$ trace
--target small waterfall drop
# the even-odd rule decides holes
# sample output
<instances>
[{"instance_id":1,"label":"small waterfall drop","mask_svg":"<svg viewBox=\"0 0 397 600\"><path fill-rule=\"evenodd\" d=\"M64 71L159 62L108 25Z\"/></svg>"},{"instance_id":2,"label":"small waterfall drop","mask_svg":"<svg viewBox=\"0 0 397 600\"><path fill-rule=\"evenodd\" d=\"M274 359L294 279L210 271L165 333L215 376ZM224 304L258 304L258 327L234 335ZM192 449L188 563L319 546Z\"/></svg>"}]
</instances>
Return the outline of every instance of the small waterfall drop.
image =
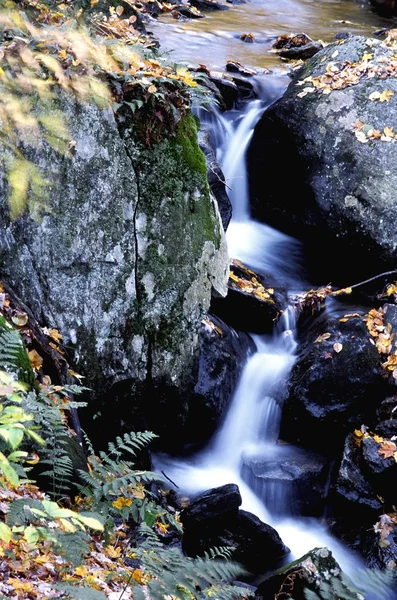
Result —
<instances>
[{"instance_id":1,"label":"small waterfall drop","mask_svg":"<svg viewBox=\"0 0 397 600\"><path fill-rule=\"evenodd\" d=\"M281 463L301 455L304 451L277 442L280 424L283 393L295 360L296 343L294 335L295 317L293 309L288 309L278 323L272 336L252 336L258 349L247 361L223 422L218 431L205 449L186 459L176 459L162 455L154 456L155 469L164 471L171 480L176 482L182 492L193 494L229 483L238 484L242 498L242 508L257 515L260 519L276 528L284 542L292 550L288 560L295 560L315 547L326 546L331 549L336 559L353 579L355 571L362 566L360 560L330 535L317 519L295 516L294 506L295 500L293 482L286 477L280 482L278 475ZM218 147L218 159L224 173L233 207L233 218L227 233L229 255L257 271L269 274L278 282L291 290L308 289L307 284L302 282L298 242L266 225L254 221L250 216L245 156L255 125L268 104L258 100L247 105L242 114L232 110L223 115L209 115L212 133ZM265 456L269 465L270 475L266 481L247 473L247 463ZM276 476L272 481L272 468Z\"/></svg>"}]
</instances>

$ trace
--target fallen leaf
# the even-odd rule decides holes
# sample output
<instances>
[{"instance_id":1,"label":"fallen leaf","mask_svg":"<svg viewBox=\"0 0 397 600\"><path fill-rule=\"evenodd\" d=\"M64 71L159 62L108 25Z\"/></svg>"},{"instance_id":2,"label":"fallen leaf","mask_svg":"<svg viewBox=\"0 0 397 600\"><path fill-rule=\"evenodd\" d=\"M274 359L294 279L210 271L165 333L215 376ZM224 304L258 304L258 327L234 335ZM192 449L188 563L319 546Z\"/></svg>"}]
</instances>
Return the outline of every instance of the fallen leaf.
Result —
<instances>
[{"instance_id":1,"label":"fallen leaf","mask_svg":"<svg viewBox=\"0 0 397 600\"><path fill-rule=\"evenodd\" d=\"M43 358L39 355L37 351L33 349L33 350L29 351L28 355L32 368L36 370L40 370L43 364Z\"/></svg>"},{"instance_id":2,"label":"fallen leaf","mask_svg":"<svg viewBox=\"0 0 397 600\"><path fill-rule=\"evenodd\" d=\"M385 459L393 457L397 449L396 445L392 442L388 441L383 441L381 444L380 448L378 449L378 453Z\"/></svg>"},{"instance_id":3,"label":"fallen leaf","mask_svg":"<svg viewBox=\"0 0 397 600\"><path fill-rule=\"evenodd\" d=\"M22 327L27 324L28 320L28 316L25 312L21 312L16 314L11 317L12 322L19 327Z\"/></svg>"},{"instance_id":4,"label":"fallen leaf","mask_svg":"<svg viewBox=\"0 0 397 600\"><path fill-rule=\"evenodd\" d=\"M336 353L340 353L343 348L343 345L340 343L335 343L333 346L333 348Z\"/></svg>"}]
</instances>

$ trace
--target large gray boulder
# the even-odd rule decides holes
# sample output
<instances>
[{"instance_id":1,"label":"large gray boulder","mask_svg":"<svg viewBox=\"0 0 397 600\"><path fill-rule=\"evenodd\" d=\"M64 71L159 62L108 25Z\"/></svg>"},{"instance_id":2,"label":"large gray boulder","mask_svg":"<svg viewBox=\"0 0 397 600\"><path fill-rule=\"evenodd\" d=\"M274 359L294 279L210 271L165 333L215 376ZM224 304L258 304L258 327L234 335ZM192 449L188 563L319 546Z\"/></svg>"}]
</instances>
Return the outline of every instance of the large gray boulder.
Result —
<instances>
[{"instance_id":1,"label":"large gray boulder","mask_svg":"<svg viewBox=\"0 0 397 600\"><path fill-rule=\"evenodd\" d=\"M207 186L205 159L197 144L195 121L191 115L184 116L177 126L176 135L155 143L149 149L139 137L138 128L125 120L121 129L111 110L77 102L70 96L57 99L57 105L64 115L74 144L74 156L67 160L44 143L29 156L49 180L49 194L44 216L35 219L33 211L27 211L14 221L10 220L6 197L8 184L3 163L0 173L0 276L31 309L39 323L59 329L77 370L86 377L85 383L104 401L96 404L95 410L103 415L106 432L112 419L118 434L122 423L127 427L151 426L150 418L153 408L146 400L157 386L179 390L188 379L197 359L198 333L201 321L209 307L212 288L221 295L226 294L228 259L219 213ZM184 414L181 398L170 409L170 422L174 413ZM137 410L139 396L142 406Z\"/></svg>"},{"instance_id":2,"label":"large gray boulder","mask_svg":"<svg viewBox=\"0 0 397 600\"><path fill-rule=\"evenodd\" d=\"M397 217L397 174L396 170L397 146L395 138L384 136L384 127L397 129L397 82L393 57L395 49L378 40L353 37L328 45L305 64L296 74L283 96L266 111L257 126L248 153L249 176L253 216L306 241L309 247L308 260L325 281L353 283L372 274L395 268L397 256L395 224ZM281 170L289 176L263 178L263 173L273 173ZM374 128L382 133L384 139L373 137ZM362 129L357 131L353 126L360 121Z\"/></svg>"}]
</instances>

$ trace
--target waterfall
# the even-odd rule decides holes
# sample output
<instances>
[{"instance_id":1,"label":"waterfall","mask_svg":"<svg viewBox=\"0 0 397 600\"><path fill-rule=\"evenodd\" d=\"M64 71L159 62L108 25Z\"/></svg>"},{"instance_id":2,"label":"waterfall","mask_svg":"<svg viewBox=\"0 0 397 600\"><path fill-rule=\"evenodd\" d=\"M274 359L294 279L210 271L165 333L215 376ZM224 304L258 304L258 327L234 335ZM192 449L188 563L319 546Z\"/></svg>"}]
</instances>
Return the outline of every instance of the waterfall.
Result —
<instances>
[{"instance_id":1,"label":"waterfall","mask_svg":"<svg viewBox=\"0 0 397 600\"><path fill-rule=\"evenodd\" d=\"M346 573L354 577L354 572L362 564L355 556L327 533L325 526L315 519L296 516L294 483L284 466L291 460L303 455L303 450L277 443L284 389L295 360L296 343L294 335L295 319L293 309L285 311L272 336L252 336L258 350L247 361L221 427L205 449L187 459L177 459L165 456L154 456L156 470L164 470L171 480L176 482L181 491L192 494L229 483L237 483L242 497L242 508L255 514L263 521L275 527L285 543L291 550L290 560L297 559L315 547L328 546ZM266 225L254 221L250 215L245 164L245 154L256 123L266 107L266 103L256 101L249 104L242 113L230 111L224 115L210 114L213 137L217 140L218 156L225 177L233 207L233 218L227 233L230 257L239 259L252 269L268 273L291 290L302 284L298 242ZM265 479L256 476L247 466L265 456L268 471ZM279 478L280 469L284 469L283 480Z\"/></svg>"}]
</instances>

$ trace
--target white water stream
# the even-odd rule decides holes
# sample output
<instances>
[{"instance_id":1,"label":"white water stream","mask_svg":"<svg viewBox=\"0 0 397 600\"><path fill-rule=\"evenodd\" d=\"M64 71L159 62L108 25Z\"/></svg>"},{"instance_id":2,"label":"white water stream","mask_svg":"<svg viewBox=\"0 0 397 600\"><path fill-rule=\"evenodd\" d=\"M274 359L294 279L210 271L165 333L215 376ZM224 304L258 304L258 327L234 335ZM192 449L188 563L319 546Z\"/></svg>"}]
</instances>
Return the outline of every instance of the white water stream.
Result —
<instances>
[{"instance_id":1,"label":"white water stream","mask_svg":"<svg viewBox=\"0 0 397 600\"><path fill-rule=\"evenodd\" d=\"M288 560L294 560L315 547L325 546L330 548L345 572L356 581L355 573L362 565L359 559L327 533L325 526L315 519L288 516L294 498L290 488L274 483L256 493L255 481L248 485L241 475L243 460L248 457L263 456L274 458L300 450L277 444L281 414L280 403L286 382L295 361L294 315L292 311L286 311L272 336L252 336L258 349L248 360L236 389L227 414L218 432L204 450L189 459L179 459L163 456L153 457L157 471L163 470L179 487L179 491L190 495L229 483L237 483L243 500L242 508L255 514L263 521L275 527L284 542L292 550ZM249 104L244 112L231 111L223 115L212 116L211 126L218 149L218 159L223 170L233 208L233 218L227 233L229 255L261 272L268 273L292 290L298 290L301 267L294 258L299 256L299 246L296 241L265 225L253 221L250 216L245 163L245 154L256 123L267 105L259 100ZM392 596L365 596L385 600ZM301 281L302 289L309 289Z\"/></svg>"}]
</instances>

